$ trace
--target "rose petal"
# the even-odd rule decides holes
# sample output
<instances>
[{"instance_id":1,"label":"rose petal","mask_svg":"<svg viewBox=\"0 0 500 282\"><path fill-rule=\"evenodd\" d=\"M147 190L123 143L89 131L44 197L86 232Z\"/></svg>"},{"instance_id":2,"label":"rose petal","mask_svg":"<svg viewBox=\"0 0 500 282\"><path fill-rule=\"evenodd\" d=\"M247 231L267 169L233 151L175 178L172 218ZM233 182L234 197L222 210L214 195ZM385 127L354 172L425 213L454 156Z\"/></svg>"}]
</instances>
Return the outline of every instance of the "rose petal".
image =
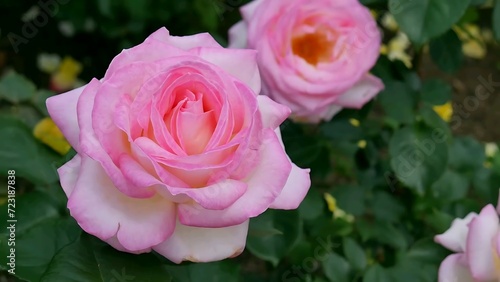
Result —
<instances>
[{"instance_id":1,"label":"rose petal","mask_svg":"<svg viewBox=\"0 0 500 282\"><path fill-rule=\"evenodd\" d=\"M242 223L249 218L257 216L264 212L275 200L282 191L286 183L291 170L291 164L276 135L273 130L265 130L261 147L259 150L261 160L252 175L243 180L248 184L247 192L236 201L235 203L224 210L212 210L204 209L200 206L195 204L178 204L179 219L182 224L190 226L203 227L225 227Z\"/></svg>"},{"instance_id":2,"label":"rose petal","mask_svg":"<svg viewBox=\"0 0 500 282\"><path fill-rule=\"evenodd\" d=\"M462 219L454 219L449 229L443 233L434 237L434 241L455 252L465 252L466 246L467 235L469 231L469 224L477 215L476 213L472 212Z\"/></svg>"},{"instance_id":3,"label":"rose petal","mask_svg":"<svg viewBox=\"0 0 500 282\"><path fill-rule=\"evenodd\" d=\"M492 280L497 278L493 258L493 252L496 251L494 247L494 240L499 228L499 220L495 208L490 204L483 208L478 216L471 221L469 225L469 232L467 237L466 250L465 254L473 277L478 280Z\"/></svg>"},{"instance_id":4,"label":"rose petal","mask_svg":"<svg viewBox=\"0 0 500 282\"><path fill-rule=\"evenodd\" d=\"M114 236L104 241L110 245L114 248L118 250L123 252L127 252L135 254L138 254L151 252L151 248L141 249L143 250L131 251L126 249L118 240L117 236Z\"/></svg>"},{"instance_id":5,"label":"rose petal","mask_svg":"<svg viewBox=\"0 0 500 282\"><path fill-rule=\"evenodd\" d=\"M193 189L194 188L178 188L170 187L169 190L172 195L187 195L202 207L211 210L221 210L225 209L231 205L243 195L247 190L247 184L240 181L229 179L227 179L215 184L210 185L206 187Z\"/></svg>"},{"instance_id":6,"label":"rose petal","mask_svg":"<svg viewBox=\"0 0 500 282\"><path fill-rule=\"evenodd\" d=\"M65 93L53 96L47 99L46 102L47 109L54 122L74 149L78 151L80 129L78 125L76 108L79 97L87 85L83 86Z\"/></svg>"},{"instance_id":7,"label":"rose petal","mask_svg":"<svg viewBox=\"0 0 500 282\"><path fill-rule=\"evenodd\" d=\"M473 282L475 281L471 275L468 269L460 263L464 260L464 254L452 254L445 258L441 264L439 269L438 276L438 282Z\"/></svg>"},{"instance_id":8,"label":"rose petal","mask_svg":"<svg viewBox=\"0 0 500 282\"><path fill-rule=\"evenodd\" d=\"M245 5L240 8L240 13L241 11L242 17L246 20L250 20L252 17L254 13L259 6L261 4L265 1L261 0L254 0Z\"/></svg>"},{"instance_id":9,"label":"rose petal","mask_svg":"<svg viewBox=\"0 0 500 282\"><path fill-rule=\"evenodd\" d=\"M154 247L155 251L176 263L180 263L184 260L196 262L207 262L221 260L230 257L238 256L243 250L245 246L249 222L248 220L238 225L221 228L201 228L185 226L179 223L177 223L174 233L164 242Z\"/></svg>"},{"instance_id":10,"label":"rose petal","mask_svg":"<svg viewBox=\"0 0 500 282\"><path fill-rule=\"evenodd\" d=\"M309 189L311 184L310 175L310 169L301 169L296 165L292 163L292 169L289 177L286 184L281 193L275 200L271 205L270 208L277 209L281 209L288 210L297 208L305 197Z\"/></svg>"},{"instance_id":11,"label":"rose petal","mask_svg":"<svg viewBox=\"0 0 500 282\"><path fill-rule=\"evenodd\" d=\"M264 127L270 128L274 130L290 115L291 111L288 107L277 103L270 99L268 96L258 95L257 98L259 109L261 114Z\"/></svg>"},{"instance_id":12,"label":"rose petal","mask_svg":"<svg viewBox=\"0 0 500 282\"><path fill-rule=\"evenodd\" d=\"M68 208L83 230L104 240L108 239L116 235L121 245L129 251L136 251L149 248L166 240L172 233L175 227L175 204L159 196L147 199L137 199L128 197L120 192L113 184L99 163L87 157L82 157L80 173L73 192L68 201Z\"/></svg>"},{"instance_id":13,"label":"rose petal","mask_svg":"<svg viewBox=\"0 0 500 282\"><path fill-rule=\"evenodd\" d=\"M72 193L79 175L81 166L81 158L77 153L70 161L66 163L57 170L60 178L61 187L62 187L68 199Z\"/></svg>"},{"instance_id":14,"label":"rose petal","mask_svg":"<svg viewBox=\"0 0 500 282\"><path fill-rule=\"evenodd\" d=\"M241 49L242 49L247 47L247 27L244 21L239 21L230 28L228 32L229 36L229 43L228 48Z\"/></svg>"},{"instance_id":15,"label":"rose petal","mask_svg":"<svg viewBox=\"0 0 500 282\"><path fill-rule=\"evenodd\" d=\"M384 89L384 85L380 79L372 75L368 74L362 79L356 83L353 87L348 90L342 95L334 102L337 105L344 107L360 109L366 103L370 100L376 95L383 89Z\"/></svg>"},{"instance_id":16,"label":"rose petal","mask_svg":"<svg viewBox=\"0 0 500 282\"><path fill-rule=\"evenodd\" d=\"M271 205L270 208L277 209L283 209L287 210L292 209L296 209L300 204L305 197L309 189L311 184L310 174L310 169L302 169L297 166L288 158L290 163L292 164L292 169L290 174L287 180L286 184L281 193ZM281 136L281 132L278 127L275 131L276 135L280 141L280 143L284 151L284 145Z\"/></svg>"},{"instance_id":17,"label":"rose petal","mask_svg":"<svg viewBox=\"0 0 500 282\"><path fill-rule=\"evenodd\" d=\"M100 163L117 188L122 192L132 197L141 198L146 198L154 196L154 190L147 187L137 187L125 178L120 170L113 161L108 153L103 148L96 135L93 124L93 119L97 119L95 115L93 115L94 105L97 93L100 89L101 84L97 79L93 79L83 92L78 102L77 109L78 123L80 127L80 148L81 152L89 156ZM107 124L112 123L109 120ZM122 139L121 141L126 141Z\"/></svg>"},{"instance_id":18,"label":"rose petal","mask_svg":"<svg viewBox=\"0 0 500 282\"><path fill-rule=\"evenodd\" d=\"M205 48L196 49L198 55L205 60L218 66L230 74L243 82L252 89L255 94L259 94L261 89L261 80L256 58L258 53L254 50L244 49Z\"/></svg>"},{"instance_id":19,"label":"rose petal","mask_svg":"<svg viewBox=\"0 0 500 282\"><path fill-rule=\"evenodd\" d=\"M209 33L202 33L186 36L171 36L169 32L165 27L162 27L156 31L149 36L146 40L150 40L154 39L166 43L168 43L180 49L187 50L198 47L212 47L223 48Z\"/></svg>"}]
</instances>

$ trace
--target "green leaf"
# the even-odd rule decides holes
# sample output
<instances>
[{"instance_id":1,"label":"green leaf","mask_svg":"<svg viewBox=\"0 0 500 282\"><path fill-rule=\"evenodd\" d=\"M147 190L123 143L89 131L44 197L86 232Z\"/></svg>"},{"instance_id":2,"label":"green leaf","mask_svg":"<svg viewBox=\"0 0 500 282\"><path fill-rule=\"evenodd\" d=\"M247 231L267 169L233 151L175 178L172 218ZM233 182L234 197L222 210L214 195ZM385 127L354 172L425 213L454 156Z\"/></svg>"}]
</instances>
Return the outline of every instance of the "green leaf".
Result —
<instances>
[{"instance_id":1,"label":"green leaf","mask_svg":"<svg viewBox=\"0 0 500 282\"><path fill-rule=\"evenodd\" d=\"M431 79L425 81L422 88L421 93L421 99L426 102L433 105L442 105L451 100L452 89L450 85L443 81L439 79Z\"/></svg>"},{"instance_id":2,"label":"green leaf","mask_svg":"<svg viewBox=\"0 0 500 282\"><path fill-rule=\"evenodd\" d=\"M471 137L456 137L453 141L449 148L449 165L453 168L459 172L471 172L482 167L486 159L484 148L481 143Z\"/></svg>"},{"instance_id":3,"label":"green leaf","mask_svg":"<svg viewBox=\"0 0 500 282\"><path fill-rule=\"evenodd\" d=\"M402 82L398 81L391 81L386 83L384 91L383 91L377 96L377 100L381 105L388 117L395 120L400 123L411 123L414 118L415 96L415 92L406 84Z\"/></svg>"},{"instance_id":4,"label":"green leaf","mask_svg":"<svg viewBox=\"0 0 500 282\"><path fill-rule=\"evenodd\" d=\"M495 175L492 170L484 167L483 167L476 170L473 176L473 189L481 198L487 202L489 202L493 199L498 198L499 189L498 185L498 181L495 181Z\"/></svg>"},{"instance_id":5,"label":"green leaf","mask_svg":"<svg viewBox=\"0 0 500 282\"><path fill-rule=\"evenodd\" d=\"M425 215L425 220L428 225L435 229L436 233L437 234L445 232L451 225L452 222L455 218L448 214L438 210L434 209L432 212Z\"/></svg>"},{"instance_id":6,"label":"green leaf","mask_svg":"<svg viewBox=\"0 0 500 282\"><path fill-rule=\"evenodd\" d=\"M298 208L299 214L302 219L308 220L312 220L316 218L322 214L325 208L325 201L322 195L314 188L310 188L305 198L302 202Z\"/></svg>"},{"instance_id":7,"label":"green leaf","mask_svg":"<svg viewBox=\"0 0 500 282\"><path fill-rule=\"evenodd\" d=\"M431 187L431 191L432 195L442 203L449 203L461 199L466 196L469 188L470 182L466 177L452 170L448 169L443 174L440 179L435 182Z\"/></svg>"},{"instance_id":8,"label":"green leaf","mask_svg":"<svg viewBox=\"0 0 500 282\"><path fill-rule=\"evenodd\" d=\"M270 209L256 218L250 220L249 235L247 239L247 247L253 254L260 258L271 262L276 266L279 262L295 244L300 236L302 228L302 223L299 217L298 211L294 210L287 211ZM261 233L263 229L273 231L267 235L269 236L254 236L253 233ZM282 234L273 235L277 231Z\"/></svg>"},{"instance_id":9,"label":"green leaf","mask_svg":"<svg viewBox=\"0 0 500 282\"><path fill-rule=\"evenodd\" d=\"M55 163L60 157L59 155L38 142L34 138L28 127L21 122L10 117L0 116L0 135L4 138L0 144L0 157L2 161L0 164L0 174L5 175L8 170L15 170L18 177L23 177L34 183L44 183L49 184L57 181L58 177L56 171Z\"/></svg>"},{"instance_id":10,"label":"green leaf","mask_svg":"<svg viewBox=\"0 0 500 282\"><path fill-rule=\"evenodd\" d=\"M172 276L172 281L179 282L205 281L208 282L238 282L239 278L240 266L231 260L225 260L225 261L206 263L199 263L176 265L166 265L165 268ZM163 281L162 279L157 281Z\"/></svg>"},{"instance_id":11,"label":"green leaf","mask_svg":"<svg viewBox=\"0 0 500 282\"><path fill-rule=\"evenodd\" d=\"M444 172L448 159L448 153L447 146L443 139L435 133L436 129L421 123L414 126L408 126L401 129L396 132L391 139L389 145L389 152L391 157L390 164L398 179L417 193L422 195L426 189L439 179Z\"/></svg>"},{"instance_id":12,"label":"green leaf","mask_svg":"<svg viewBox=\"0 0 500 282\"><path fill-rule=\"evenodd\" d=\"M429 40L444 33L455 23L462 17L469 5L470 0L453 1L431 0L389 0L389 11L393 14L401 29L407 34L411 41L418 45L422 45Z\"/></svg>"},{"instance_id":13,"label":"green leaf","mask_svg":"<svg viewBox=\"0 0 500 282\"><path fill-rule=\"evenodd\" d=\"M326 277L332 282L346 282L350 281L349 278L349 274L351 269L349 264L346 259L339 255L335 253L330 253L322 262L322 266Z\"/></svg>"},{"instance_id":14,"label":"green leaf","mask_svg":"<svg viewBox=\"0 0 500 282\"><path fill-rule=\"evenodd\" d=\"M392 224L384 221L369 222L361 219L356 221L356 226L363 241L367 241L371 239L383 244L393 247L397 249L406 249L408 245L407 240L402 232Z\"/></svg>"},{"instance_id":15,"label":"green leaf","mask_svg":"<svg viewBox=\"0 0 500 282\"><path fill-rule=\"evenodd\" d=\"M47 90L39 90L33 98L32 101L33 106L42 114L45 116L49 116L46 105L46 100L55 94L51 91Z\"/></svg>"},{"instance_id":16,"label":"green leaf","mask_svg":"<svg viewBox=\"0 0 500 282\"><path fill-rule=\"evenodd\" d=\"M360 127L353 126L348 119L333 119L329 122L323 123L320 128L322 133L332 141L356 141L362 138L362 131Z\"/></svg>"},{"instance_id":17,"label":"green leaf","mask_svg":"<svg viewBox=\"0 0 500 282\"><path fill-rule=\"evenodd\" d=\"M82 236L73 243L60 250L52 260L40 281L44 282L73 281L132 281L139 279L138 281L171 281L171 276L156 257L152 254L147 254L137 255L120 252L96 238L84 233Z\"/></svg>"},{"instance_id":18,"label":"green leaf","mask_svg":"<svg viewBox=\"0 0 500 282\"><path fill-rule=\"evenodd\" d=\"M417 119L421 118L423 122L433 129L433 139L445 142L447 145L452 138L452 133L448 123L441 118L433 109L430 105L426 104L422 104L419 110L418 114Z\"/></svg>"},{"instance_id":19,"label":"green leaf","mask_svg":"<svg viewBox=\"0 0 500 282\"><path fill-rule=\"evenodd\" d=\"M18 222L16 224L16 230L17 234L21 234L27 230L41 223L46 220L56 218L60 216L58 209L50 197L47 194L37 191L32 192L17 196L15 204L15 218ZM2 206L2 212L0 216L0 233L5 234L7 231L6 227L10 224L7 221L7 210L8 206L7 203Z\"/></svg>"},{"instance_id":20,"label":"green leaf","mask_svg":"<svg viewBox=\"0 0 500 282\"><path fill-rule=\"evenodd\" d=\"M34 84L23 76L12 71L3 76L0 80L0 97L12 103L18 103L23 101L28 100L35 94L36 88Z\"/></svg>"},{"instance_id":21,"label":"green leaf","mask_svg":"<svg viewBox=\"0 0 500 282\"><path fill-rule=\"evenodd\" d=\"M443 35L435 39L431 40L429 47L431 57L440 69L444 71L449 73L453 73L457 71L461 66L463 62L462 42L454 31L450 29L450 30Z\"/></svg>"},{"instance_id":22,"label":"green leaf","mask_svg":"<svg viewBox=\"0 0 500 282\"><path fill-rule=\"evenodd\" d=\"M499 0L495 0L495 4L494 6L492 18L493 22L492 25L494 33L495 39L499 41L500 41L500 2Z\"/></svg>"},{"instance_id":23,"label":"green leaf","mask_svg":"<svg viewBox=\"0 0 500 282\"><path fill-rule=\"evenodd\" d=\"M367 259L364 251L358 243L352 239L348 237L343 238L343 251L345 256L354 269L357 270L361 271L365 269L367 265Z\"/></svg>"},{"instance_id":24,"label":"green leaf","mask_svg":"<svg viewBox=\"0 0 500 282\"><path fill-rule=\"evenodd\" d=\"M378 264L377 264L370 266L370 267L366 272L363 278L363 282L387 282L391 281L391 279L390 275L386 269Z\"/></svg>"},{"instance_id":25,"label":"green leaf","mask_svg":"<svg viewBox=\"0 0 500 282\"><path fill-rule=\"evenodd\" d=\"M397 222L403 214L405 210L404 206L398 200L388 193L383 191L376 191L371 202L372 206L372 211L376 219L383 221L392 222Z\"/></svg>"},{"instance_id":26,"label":"green leaf","mask_svg":"<svg viewBox=\"0 0 500 282\"><path fill-rule=\"evenodd\" d=\"M16 230L15 250L16 260L15 272L17 277L32 281L39 281L41 277L46 270L54 255L63 247L77 239L81 230L72 218L52 218L41 223L27 230L20 232ZM6 257L8 254L9 247L7 242L3 241L0 247L2 257Z\"/></svg>"},{"instance_id":27,"label":"green leaf","mask_svg":"<svg viewBox=\"0 0 500 282\"><path fill-rule=\"evenodd\" d=\"M350 214L355 216L359 216L363 214L365 210L365 206L364 197L365 190L363 187L354 185L338 185L332 190L332 194L337 201L337 205L343 210ZM354 202L353 199L358 199Z\"/></svg>"},{"instance_id":28,"label":"green leaf","mask_svg":"<svg viewBox=\"0 0 500 282\"><path fill-rule=\"evenodd\" d=\"M433 238L429 237L421 239L412 245L408 251L405 255L405 259L410 259L414 261L436 265L440 264L444 258L448 255L448 251L439 245L434 242Z\"/></svg>"}]
</instances>

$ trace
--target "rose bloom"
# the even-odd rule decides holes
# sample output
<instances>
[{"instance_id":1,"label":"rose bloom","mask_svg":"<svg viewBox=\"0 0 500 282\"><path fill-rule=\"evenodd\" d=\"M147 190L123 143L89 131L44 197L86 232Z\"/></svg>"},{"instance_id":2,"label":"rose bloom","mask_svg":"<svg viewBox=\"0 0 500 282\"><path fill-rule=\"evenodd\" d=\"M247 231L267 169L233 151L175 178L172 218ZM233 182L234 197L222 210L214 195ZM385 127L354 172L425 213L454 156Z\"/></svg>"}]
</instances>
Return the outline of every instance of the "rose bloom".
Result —
<instances>
[{"instance_id":1,"label":"rose bloom","mask_svg":"<svg viewBox=\"0 0 500 282\"><path fill-rule=\"evenodd\" d=\"M438 281L443 282L487 282L500 281L500 233L499 216L493 205L488 205L482 209L479 215L473 212L468 214L464 219L455 219L449 229L442 234L435 236L435 241L455 253L448 256L440 265Z\"/></svg>"},{"instance_id":2,"label":"rose bloom","mask_svg":"<svg viewBox=\"0 0 500 282\"><path fill-rule=\"evenodd\" d=\"M330 119L343 108L360 108L384 88L381 80L368 73L378 58L381 41L381 36L376 24L369 11L356 0L256 0L240 8L243 19L229 30L231 48L248 48L258 50L258 61L263 81L262 93L269 96L275 101L291 108L293 117L297 120L311 122Z\"/></svg>"},{"instance_id":3,"label":"rose bloom","mask_svg":"<svg viewBox=\"0 0 500 282\"><path fill-rule=\"evenodd\" d=\"M114 58L102 80L94 79L85 86L47 99L47 106L51 117L77 152L76 156L58 170L62 187L68 197L68 208L83 230L105 241L118 250L134 253L155 251L176 263L186 260L201 262L218 260L238 255L244 249L248 228L249 218L257 216L267 209L294 209L301 203L310 185L309 170L299 168L291 162L284 150L278 126L290 113L289 109L274 102L265 96L258 96L260 84L255 51L224 49L208 34L180 37L170 36L166 29L162 28L151 35L141 44L124 51Z\"/></svg>"}]
</instances>

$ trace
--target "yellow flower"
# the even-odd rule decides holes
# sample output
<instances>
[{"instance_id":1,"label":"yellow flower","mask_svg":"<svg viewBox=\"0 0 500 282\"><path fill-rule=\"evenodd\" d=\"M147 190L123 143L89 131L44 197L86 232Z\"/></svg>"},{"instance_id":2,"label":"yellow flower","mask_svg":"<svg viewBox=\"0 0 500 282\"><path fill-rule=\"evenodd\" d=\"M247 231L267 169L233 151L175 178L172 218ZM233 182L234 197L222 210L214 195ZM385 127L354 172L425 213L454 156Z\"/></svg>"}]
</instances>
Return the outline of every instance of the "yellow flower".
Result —
<instances>
[{"instance_id":1,"label":"yellow flower","mask_svg":"<svg viewBox=\"0 0 500 282\"><path fill-rule=\"evenodd\" d=\"M395 19L391 13L385 13L381 20L381 25L391 31L396 31L400 28L399 27Z\"/></svg>"},{"instance_id":2,"label":"yellow flower","mask_svg":"<svg viewBox=\"0 0 500 282\"><path fill-rule=\"evenodd\" d=\"M67 141L64 137L62 133L52 120L52 119L48 117L39 121L39 122L35 127L33 131L33 135L39 140L43 143L47 145L62 155L64 155L69 151L71 147Z\"/></svg>"},{"instance_id":3,"label":"yellow flower","mask_svg":"<svg viewBox=\"0 0 500 282\"><path fill-rule=\"evenodd\" d=\"M78 75L82 72L82 65L77 61L70 57L65 57L61 63L57 72L53 75L52 81L54 85L57 90L67 90L73 88L77 80Z\"/></svg>"},{"instance_id":4,"label":"yellow flower","mask_svg":"<svg viewBox=\"0 0 500 282\"><path fill-rule=\"evenodd\" d=\"M453 108L451 103L450 101L442 105L437 105L433 107L433 109L444 121L449 122L451 119L453 112Z\"/></svg>"},{"instance_id":5,"label":"yellow flower","mask_svg":"<svg viewBox=\"0 0 500 282\"><path fill-rule=\"evenodd\" d=\"M490 142L485 144L485 155L488 157L494 157L494 156L498 151L498 147L496 143Z\"/></svg>"},{"instance_id":6,"label":"yellow flower","mask_svg":"<svg viewBox=\"0 0 500 282\"><path fill-rule=\"evenodd\" d=\"M348 222L353 222L354 220L354 216L350 214L348 214L337 206L336 200L332 195L328 193L324 193L324 198L327 203L328 209L333 213L333 217L334 219L341 218Z\"/></svg>"},{"instance_id":7,"label":"yellow flower","mask_svg":"<svg viewBox=\"0 0 500 282\"><path fill-rule=\"evenodd\" d=\"M410 45L410 42L407 36L403 32L398 32L396 36L389 41L387 45L382 43L380 50L381 55L387 55L388 59L392 61L398 60L403 62L408 68L412 68L412 61L411 63L412 58L406 51Z\"/></svg>"},{"instance_id":8,"label":"yellow flower","mask_svg":"<svg viewBox=\"0 0 500 282\"><path fill-rule=\"evenodd\" d=\"M363 149L365 148L367 144L366 140L360 140L359 142L358 140L357 146L362 149Z\"/></svg>"},{"instance_id":9,"label":"yellow flower","mask_svg":"<svg viewBox=\"0 0 500 282\"><path fill-rule=\"evenodd\" d=\"M50 74L55 72L59 67L61 62L61 58L56 54L49 54L43 53L38 55L37 60L37 64L39 69L44 72Z\"/></svg>"},{"instance_id":10,"label":"yellow flower","mask_svg":"<svg viewBox=\"0 0 500 282\"><path fill-rule=\"evenodd\" d=\"M462 42L462 50L465 55L469 57L477 59L481 59L485 57L486 53L486 46L484 38L482 33L480 29L477 25L469 24L465 24L460 28L456 26L453 28Z\"/></svg>"},{"instance_id":11,"label":"yellow flower","mask_svg":"<svg viewBox=\"0 0 500 282\"><path fill-rule=\"evenodd\" d=\"M349 118L349 122L352 126L356 127L359 127L360 123L359 120L352 118L350 120Z\"/></svg>"}]
</instances>

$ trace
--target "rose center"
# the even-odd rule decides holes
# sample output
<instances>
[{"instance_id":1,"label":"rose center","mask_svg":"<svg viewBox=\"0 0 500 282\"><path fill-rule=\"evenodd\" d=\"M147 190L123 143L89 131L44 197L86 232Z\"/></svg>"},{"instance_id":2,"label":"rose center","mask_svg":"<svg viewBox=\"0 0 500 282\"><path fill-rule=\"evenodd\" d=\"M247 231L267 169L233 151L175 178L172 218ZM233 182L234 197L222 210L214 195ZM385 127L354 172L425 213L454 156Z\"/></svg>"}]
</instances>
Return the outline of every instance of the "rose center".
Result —
<instances>
[{"instance_id":1,"label":"rose center","mask_svg":"<svg viewBox=\"0 0 500 282\"><path fill-rule=\"evenodd\" d=\"M292 41L292 49L293 53L307 61L310 64L315 65L323 61L328 61L331 55L334 42L329 41L327 35L323 32L315 32L301 35L293 38Z\"/></svg>"}]
</instances>

